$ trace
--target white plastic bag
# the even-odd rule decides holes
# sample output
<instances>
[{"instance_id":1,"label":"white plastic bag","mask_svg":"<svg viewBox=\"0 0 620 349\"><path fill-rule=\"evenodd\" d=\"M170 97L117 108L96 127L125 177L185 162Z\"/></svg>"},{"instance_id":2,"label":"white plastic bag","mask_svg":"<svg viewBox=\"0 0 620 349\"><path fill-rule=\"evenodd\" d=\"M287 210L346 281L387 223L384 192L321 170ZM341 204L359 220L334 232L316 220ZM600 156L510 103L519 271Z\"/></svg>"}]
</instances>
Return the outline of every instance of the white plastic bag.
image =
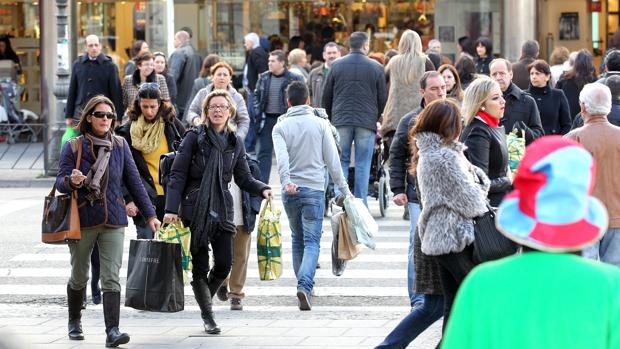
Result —
<instances>
[{"instance_id":1,"label":"white plastic bag","mask_svg":"<svg viewBox=\"0 0 620 349\"><path fill-rule=\"evenodd\" d=\"M347 197L344 201L345 210L349 221L354 228L357 239L358 242L369 248L374 250L376 246L373 235L378 234L378 225L361 199Z\"/></svg>"}]
</instances>

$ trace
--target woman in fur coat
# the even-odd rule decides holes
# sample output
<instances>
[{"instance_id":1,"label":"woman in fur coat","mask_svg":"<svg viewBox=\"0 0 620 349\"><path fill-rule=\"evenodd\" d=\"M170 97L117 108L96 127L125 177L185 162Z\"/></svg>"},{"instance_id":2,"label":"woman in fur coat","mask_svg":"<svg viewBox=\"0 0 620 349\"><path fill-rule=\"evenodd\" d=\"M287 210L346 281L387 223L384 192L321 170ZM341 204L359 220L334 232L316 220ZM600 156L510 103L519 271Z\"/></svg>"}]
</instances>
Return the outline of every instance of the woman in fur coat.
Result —
<instances>
[{"instance_id":1,"label":"woman in fur coat","mask_svg":"<svg viewBox=\"0 0 620 349\"><path fill-rule=\"evenodd\" d=\"M462 126L462 118L457 104L449 100L438 100L429 104L418 117L416 124L409 135L412 146L412 157L410 173L417 176L420 192L422 209L418 224L418 231L421 241L422 253L433 257L438 261L440 268L440 275L444 297L444 329L448 320L451 306L459 286L465 277L474 266L472 255L472 243L474 239L473 218L484 214L487 210L486 199L490 181L483 171L469 162L464 155L464 145L458 141Z\"/></svg>"}]
</instances>

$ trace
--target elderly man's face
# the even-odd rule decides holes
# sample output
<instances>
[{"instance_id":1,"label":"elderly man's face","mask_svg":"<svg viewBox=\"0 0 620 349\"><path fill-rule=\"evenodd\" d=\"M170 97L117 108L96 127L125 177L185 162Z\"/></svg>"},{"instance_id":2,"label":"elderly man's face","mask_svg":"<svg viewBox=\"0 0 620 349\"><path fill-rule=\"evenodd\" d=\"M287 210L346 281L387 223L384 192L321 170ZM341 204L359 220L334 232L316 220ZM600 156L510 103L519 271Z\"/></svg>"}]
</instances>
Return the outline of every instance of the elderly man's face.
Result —
<instances>
[{"instance_id":1,"label":"elderly man's face","mask_svg":"<svg viewBox=\"0 0 620 349\"><path fill-rule=\"evenodd\" d=\"M434 41L429 45L429 49L430 49L440 54L441 52L441 43L438 41Z\"/></svg>"},{"instance_id":2,"label":"elderly man's face","mask_svg":"<svg viewBox=\"0 0 620 349\"><path fill-rule=\"evenodd\" d=\"M509 71L504 61L496 61L490 68L490 72L492 79L496 81L500 86L502 92L506 91L512 81L513 75L512 71Z\"/></svg>"}]
</instances>

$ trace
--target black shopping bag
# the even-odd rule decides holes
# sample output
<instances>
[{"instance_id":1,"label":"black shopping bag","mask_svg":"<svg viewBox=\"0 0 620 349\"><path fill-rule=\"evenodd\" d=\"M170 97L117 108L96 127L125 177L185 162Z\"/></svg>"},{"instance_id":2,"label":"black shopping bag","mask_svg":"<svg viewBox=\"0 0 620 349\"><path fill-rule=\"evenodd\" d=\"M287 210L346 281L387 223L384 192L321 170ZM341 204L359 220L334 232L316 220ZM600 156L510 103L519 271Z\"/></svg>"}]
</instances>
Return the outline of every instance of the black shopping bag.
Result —
<instances>
[{"instance_id":1,"label":"black shopping bag","mask_svg":"<svg viewBox=\"0 0 620 349\"><path fill-rule=\"evenodd\" d=\"M130 240L128 271L125 296L125 306L131 307L135 309L159 312L176 312L184 310L184 292L181 245L157 240L140 240Z\"/></svg>"}]
</instances>

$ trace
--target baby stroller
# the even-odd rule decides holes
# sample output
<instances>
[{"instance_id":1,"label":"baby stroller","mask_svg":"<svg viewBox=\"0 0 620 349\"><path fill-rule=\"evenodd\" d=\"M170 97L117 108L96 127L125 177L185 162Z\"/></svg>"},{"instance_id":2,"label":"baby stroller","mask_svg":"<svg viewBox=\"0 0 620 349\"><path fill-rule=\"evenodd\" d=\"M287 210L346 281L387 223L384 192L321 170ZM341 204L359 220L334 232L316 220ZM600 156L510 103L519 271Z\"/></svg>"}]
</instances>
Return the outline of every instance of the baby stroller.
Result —
<instances>
[{"instance_id":1,"label":"baby stroller","mask_svg":"<svg viewBox=\"0 0 620 349\"><path fill-rule=\"evenodd\" d=\"M381 137L377 135L375 142L372 158L369 181L368 195L378 200L381 217L385 218L389 201L389 194L388 181L385 167L388 159L385 142L383 142ZM355 176L355 172L354 163L352 162L349 168L348 183L350 188L354 188Z\"/></svg>"},{"instance_id":2,"label":"baby stroller","mask_svg":"<svg viewBox=\"0 0 620 349\"><path fill-rule=\"evenodd\" d=\"M16 82L7 78L5 78L0 81L0 136L4 136L9 144L14 144L17 140L26 139L33 143L37 141L37 133L30 123L36 122L39 116L31 111L19 108L18 103L19 96L21 95L22 89Z\"/></svg>"}]
</instances>

